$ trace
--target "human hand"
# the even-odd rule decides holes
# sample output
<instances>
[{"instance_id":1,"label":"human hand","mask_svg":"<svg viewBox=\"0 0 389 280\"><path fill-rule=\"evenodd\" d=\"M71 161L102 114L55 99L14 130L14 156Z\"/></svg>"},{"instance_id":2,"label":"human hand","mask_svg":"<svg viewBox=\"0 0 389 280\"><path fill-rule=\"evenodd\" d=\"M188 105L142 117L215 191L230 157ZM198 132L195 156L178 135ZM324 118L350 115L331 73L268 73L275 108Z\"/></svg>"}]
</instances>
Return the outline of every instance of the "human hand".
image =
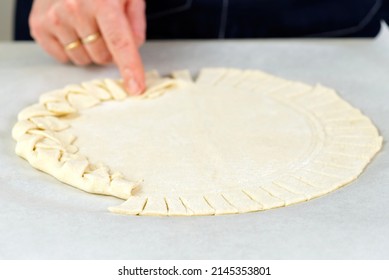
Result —
<instances>
[{"instance_id":1,"label":"human hand","mask_svg":"<svg viewBox=\"0 0 389 280\"><path fill-rule=\"evenodd\" d=\"M123 78L125 86L130 94L139 94L145 89L144 73L143 66L138 48L145 40L146 25L145 14L145 0L35 0L32 9L29 20L31 35L44 50L61 62L66 62L70 60L77 65L86 65L91 63L104 64L114 61L117 65Z\"/></svg>"}]
</instances>

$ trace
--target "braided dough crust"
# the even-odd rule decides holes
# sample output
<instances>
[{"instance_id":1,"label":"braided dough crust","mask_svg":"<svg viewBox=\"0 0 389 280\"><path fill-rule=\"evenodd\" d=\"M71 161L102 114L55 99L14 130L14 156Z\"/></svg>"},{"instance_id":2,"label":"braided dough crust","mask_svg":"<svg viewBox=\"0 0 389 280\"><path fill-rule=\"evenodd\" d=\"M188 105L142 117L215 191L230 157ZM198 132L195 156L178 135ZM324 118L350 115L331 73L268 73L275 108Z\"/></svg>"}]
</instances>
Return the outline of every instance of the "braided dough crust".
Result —
<instances>
[{"instance_id":1,"label":"braided dough crust","mask_svg":"<svg viewBox=\"0 0 389 280\"><path fill-rule=\"evenodd\" d=\"M202 69L195 82L188 71L174 71L171 78L161 77L155 70L146 74L147 90L141 97L128 97L122 86L122 81L109 79L91 81L46 93L40 97L39 103L26 108L20 112L12 133L16 142L16 153L27 160L32 166L52 175L63 182L88 192L113 196L126 200L122 205L109 208L114 213L137 215L213 215L250 212L284 206L312 199L330 192L356 179L381 147L382 139L376 128L366 116L338 96L334 90L318 85L312 87L303 83L285 80L260 71L217 68Z\"/></svg>"}]
</instances>

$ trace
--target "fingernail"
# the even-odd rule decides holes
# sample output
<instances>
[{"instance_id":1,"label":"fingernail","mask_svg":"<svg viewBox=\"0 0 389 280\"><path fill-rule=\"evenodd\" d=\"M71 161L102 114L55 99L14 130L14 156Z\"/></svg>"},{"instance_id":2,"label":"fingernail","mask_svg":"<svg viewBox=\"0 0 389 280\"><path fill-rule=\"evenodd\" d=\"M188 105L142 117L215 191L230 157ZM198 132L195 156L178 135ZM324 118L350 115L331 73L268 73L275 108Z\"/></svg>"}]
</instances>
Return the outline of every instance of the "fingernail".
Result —
<instances>
[{"instance_id":1,"label":"fingernail","mask_svg":"<svg viewBox=\"0 0 389 280\"><path fill-rule=\"evenodd\" d=\"M132 95L138 95L142 92L140 92L140 88L138 84L135 79L134 80L133 78L129 80L127 84L129 92Z\"/></svg>"}]
</instances>

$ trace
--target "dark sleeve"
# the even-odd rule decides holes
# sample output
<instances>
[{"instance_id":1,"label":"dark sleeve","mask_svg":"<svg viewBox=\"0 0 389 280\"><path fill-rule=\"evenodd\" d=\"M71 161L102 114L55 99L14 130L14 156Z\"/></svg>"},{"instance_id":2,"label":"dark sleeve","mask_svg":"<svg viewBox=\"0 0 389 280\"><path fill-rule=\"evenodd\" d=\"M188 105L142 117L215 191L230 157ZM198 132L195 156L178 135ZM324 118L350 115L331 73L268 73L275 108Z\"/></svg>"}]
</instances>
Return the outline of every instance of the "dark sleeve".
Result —
<instances>
[{"instance_id":1,"label":"dark sleeve","mask_svg":"<svg viewBox=\"0 0 389 280\"><path fill-rule=\"evenodd\" d=\"M28 21L29 14L32 6L33 0L17 0L16 3L15 11L14 24L14 40L32 40L32 37L30 35Z\"/></svg>"},{"instance_id":2,"label":"dark sleeve","mask_svg":"<svg viewBox=\"0 0 389 280\"><path fill-rule=\"evenodd\" d=\"M223 9L223 3L229 2L229 9L225 24L225 37L231 38L295 37L374 37L380 30L380 20L385 20L389 25L389 0L257 0L231 0L227 1L219 0L147 0L148 14L148 38L168 39L185 38L217 38L220 34ZM32 40L29 30L28 19L33 0L17 0L15 9L14 40Z\"/></svg>"},{"instance_id":3,"label":"dark sleeve","mask_svg":"<svg viewBox=\"0 0 389 280\"><path fill-rule=\"evenodd\" d=\"M302 37L375 37L380 29L380 22L384 12L383 3L387 4L388 0L211 0L147 0L148 18L148 39L167 39L190 38L198 39L217 38L279 38Z\"/></svg>"},{"instance_id":4,"label":"dark sleeve","mask_svg":"<svg viewBox=\"0 0 389 280\"><path fill-rule=\"evenodd\" d=\"M389 25L389 0L383 0L384 2L383 1L382 14L382 19L385 20L388 25Z\"/></svg>"}]
</instances>

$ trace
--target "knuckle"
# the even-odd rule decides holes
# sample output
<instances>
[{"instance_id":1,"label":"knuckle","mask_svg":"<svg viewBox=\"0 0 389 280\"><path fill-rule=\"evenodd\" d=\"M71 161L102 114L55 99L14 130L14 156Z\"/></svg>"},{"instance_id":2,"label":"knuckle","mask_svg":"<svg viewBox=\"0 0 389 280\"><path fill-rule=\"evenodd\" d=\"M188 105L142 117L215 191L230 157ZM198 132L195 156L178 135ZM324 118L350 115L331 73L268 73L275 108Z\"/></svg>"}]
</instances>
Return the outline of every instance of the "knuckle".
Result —
<instances>
[{"instance_id":1,"label":"knuckle","mask_svg":"<svg viewBox=\"0 0 389 280\"><path fill-rule=\"evenodd\" d=\"M109 5L111 6L116 4L120 1L104 0L96 0L96 4L103 9Z\"/></svg>"},{"instance_id":2,"label":"knuckle","mask_svg":"<svg viewBox=\"0 0 389 280\"><path fill-rule=\"evenodd\" d=\"M123 4L122 1L102 0L95 0L95 12L97 16L105 15L103 16L111 20L118 18L118 12L124 7L120 5Z\"/></svg>"},{"instance_id":3,"label":"knuckle","mask_svg":"<svg viewBox=\"0 0 389 280\"><path fill-rule=\"evenodd\" d=\"M112 45L115 49L120 51L122 50L129 49L131 46L131 42L125 38L124 38L119 34L115 32L112 32L109 37L109 41L110 40Z\"/></svg>"},{"instance_id":4,"label":"knuckle","mask_svg":"<svg viewBox=\"0 0 389 280\"><path fill-rule=\"evenodd\" d=\"M28 21L30 28L35 28L37 25L37 18L34 13L31 13L28 19Z\"/></svg>"},{"instance_id":5,"label":"knuckle","mask_svg":"<svg viewBox=\"0 0 389 280\"><path fill-rule=\"evenodd\" d=\"M47 15L48 22L55 26L59 26L61 23L61 21L57 11L55 8L52 7L48 10Z\"/></svg>"},{"instance_id":6,"label":"knuckle","mask_svg":"<svg viewBox=\"0 0 389 280\"><path fill-rule=\"evenodd\" d=\"M41 33L42 29L41 22L38 18L34 16L30 16L29 18L29 22L30 32L33 38L39 37Z\"/></svg>"},{"instance_id":7,"label":"knuckle","mask_svg":"<svg viewBox=\"0 0 389 280\"><path fill-rule=\"evenodd\" d=\"M39 24L39 18L35 13L31 13L28 19L29 24L30 28L34 28L38 26Z\"/></svg>"},{"instance_id":8,"label":"knuckle","mask_svg":"<svg viewBox=\"0 0 389 280\"><path fill-rule=\"evenodd\" d=\"M65 6L67 10L73 13L78 13L80 10L80 5L79 0L65 0L64 3Z\"/></svg>"}]
</instances>

